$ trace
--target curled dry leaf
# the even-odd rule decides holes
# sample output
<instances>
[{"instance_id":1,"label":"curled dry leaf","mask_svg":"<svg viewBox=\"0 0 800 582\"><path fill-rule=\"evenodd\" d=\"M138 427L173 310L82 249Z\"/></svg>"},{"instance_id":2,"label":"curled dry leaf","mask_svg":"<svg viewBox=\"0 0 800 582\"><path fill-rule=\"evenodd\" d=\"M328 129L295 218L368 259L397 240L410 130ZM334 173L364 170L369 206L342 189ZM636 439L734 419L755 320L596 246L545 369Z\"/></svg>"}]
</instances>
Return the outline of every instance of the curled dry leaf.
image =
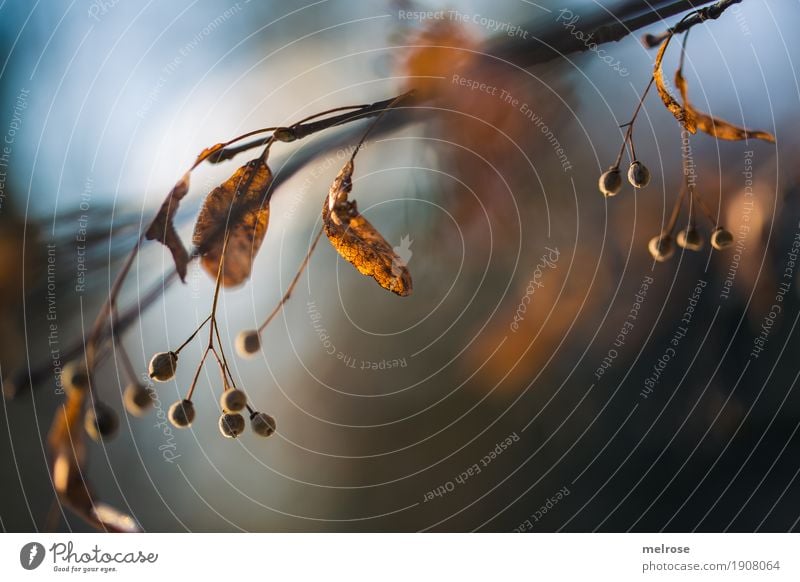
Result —
<instances>
[{"instance_id":1,"label":"curled dry leaf","mask_svg":"<svg viewBox=\"0 0 800 582\"><path fill-rule=\"evenodd\" d=\"M347 199L352 186L353 163L350 159L340 171L333 183L323 206L322 216L325 232L333 246L341 256L356 267L362 274L373 277L382 287L401 296L408 296L412 291L412 282L410 274L404 262L393 250L391 246L373 226L358 212L356 202Z\"/></svg>"},{"instance_id":2,"label":"curled dry leaf","mask_svg":"<svg viewBox=\"0 0 800 582\"><path fill-rule=\"evenodd\" d=\"M139 525L131 516L95 499L86 477L85 456L85 437L82 426L82 420L86 391L71 391L62 410L56 413L48 438L48 443L51 455L51 471L54 488L61 503L66 506L95 528L108 531L129 533L141 531Z\"/></svg>"},{"instance_id":3,"label":"curled dry leaf","mask_svg":"<svg viewBox=\"0 0 800 582\"><path fill-rule=\"evenodd\" d=\"M675 83L681 94L684 110L690 113L695 120L698 129L718 139L734 141L748 139L760 139L774 143L776 138L770 133L758 130L752 130L734 125L726 121L698 111L693 107L688 98L688 86L680 68L676 72Z\"/></svg>"},{"instance_id":4,"label":"curled dry leaf","mask_svg":"<svg viewBox=\"0 0 800 582\"><path fill-rule=\"evenodd\" d=\"M682 125L685 129L691 133L696 133L697 125L693 112L682 107L669 91L666 86L663 74L662 63L666 49L671 39L671 34L662 43L657 54L654 65L653 78L662 101L667 108Z\"/></svg>"},{"instance_id":5,"label":"curled dry leaf","mask_svg":"<svg viewBox=\"0 0 800 582\"><path fill-rule=\"evenodd\" d=\"M209 193L198 216L194 231L193 241L201 257L201 264L208 274L216 279L224 247L225 255L222 267L222 285L227 287L238 285L246 281L250 276L254 259L263 241L268 226L269 210L266 194L272 179L272 173L264 160L257 158L237 169L231 177Z\"/></svg>"},{"instance_id":6,"label":"curled dry leaf","mask_svg":"<svg viewBox=\"0 0 800 582\"><path fill-rule=\"evenodd\" d=\"M170 192L162 204L156 216L145 233L146 240L157 240L169 248L176 266L176 270L182 281L185 281L189 259L188 253L174 227L173 219L181 200L188 194L190 179L190 175L188 171L177 183Z\"/></svg>"}]
</instances>

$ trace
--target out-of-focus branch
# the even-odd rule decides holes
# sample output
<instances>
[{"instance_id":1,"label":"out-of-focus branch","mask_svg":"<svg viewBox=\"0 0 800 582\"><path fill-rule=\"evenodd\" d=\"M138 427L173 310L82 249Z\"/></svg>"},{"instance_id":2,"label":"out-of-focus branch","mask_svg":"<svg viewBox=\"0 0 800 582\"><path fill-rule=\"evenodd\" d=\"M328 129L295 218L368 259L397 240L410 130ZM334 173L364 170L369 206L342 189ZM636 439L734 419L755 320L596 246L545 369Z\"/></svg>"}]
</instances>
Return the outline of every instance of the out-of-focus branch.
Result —
<instances>
[{"instance_id":1,"label":"out-of-focus branch","mask_svg":"<svg viewBox=\"0 0 800 582\"><path fill-rule=\"evenodd\" d=\"M674 1L630 2L616 11L602 10L586 13L573 12L566 8L551 13L552 21L548 21L546 27L536 24L542 20L533 21L527 26L533 37L529 42L522 42L517 39L503 39L487 46L487 52L524 68L550 61L567 55L589 51L593 46L619 41L638 30L649 25L661 22L665 19L711 3L714 0L676 0ZM577 30L583 34L572 34Z\"/></svg>"},{"instance_id":2,"label":"out-of-focus branch","mask_svg":"<svg viewBox=\"0 0 800 582\"><path fill-rule=\"evenodd\" d=\"M651 49L661 44L668 36L688 31L691 27L709 20L714 20L720 17L725 10L733 5L741 2L743 0L720 0L714 4L698 10L686 18L680 21L674 26L669 28L661 34L657 35L648 34L643 37L643 43Z\"/></svg>"},{"instance_id":3,"label":"out-of-focus branch","mask_svg":"<svg viewBox=\"0 0 800 582\"><path fill-rule=\"evenodd\" d=\"M388 99L371 104L362 106L352 111L317 121L301 123L288 127L280 128L274 132L275 138L279 141L289 142L304 138L321 131L346 124L350 122L375 116L386 110L398 97ZM216 154L210 156L209 162L218 163L232 158L241 153L267 144L273 136L267 136L240 145L222 149Z\"/></svg>"}]
</instances>

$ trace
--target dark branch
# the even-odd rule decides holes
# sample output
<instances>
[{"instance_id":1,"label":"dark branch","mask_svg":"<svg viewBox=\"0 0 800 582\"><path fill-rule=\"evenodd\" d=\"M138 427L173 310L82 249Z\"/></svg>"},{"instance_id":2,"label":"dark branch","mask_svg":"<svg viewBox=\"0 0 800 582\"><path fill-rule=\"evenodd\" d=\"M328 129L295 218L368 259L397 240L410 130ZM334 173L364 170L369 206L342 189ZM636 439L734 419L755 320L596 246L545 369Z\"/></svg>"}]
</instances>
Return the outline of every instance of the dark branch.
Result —
<instances>
[{"instance_id":1,"label":"dark branch","mask_svg":"<svg viewBox=\"0 0 800 582\"><path fill-rule=\"evenodd\" d=\"M274 133L279 141L289 142L304 138L319 132L354 121L375 116L386 110L398 97L395 97L361 107L353 111L317 121L298 124L292 127L280 128ZM273 136L267 136L240 145L223 149L209 158L210 163L218 163L230 159L243 152L266 145Z\"/></svg>"},{"instance_id":2,"label":"dark branch","mask_svg":"<svg viewBox=\"0 0 800 582\"><path fill-rule=\"evenodd\" d=\"M653 48L661 44L665 39L671 35L685 32L695 25L702 23L708 20L714 20L720 17L725 10L733 5L741 2L743 0L720 0L713 5L698 10L679 22L674 26L669 28L664 32L658 35L644 35L643 40L644 44L650 48Z\"/></svg>"}]
</instances>

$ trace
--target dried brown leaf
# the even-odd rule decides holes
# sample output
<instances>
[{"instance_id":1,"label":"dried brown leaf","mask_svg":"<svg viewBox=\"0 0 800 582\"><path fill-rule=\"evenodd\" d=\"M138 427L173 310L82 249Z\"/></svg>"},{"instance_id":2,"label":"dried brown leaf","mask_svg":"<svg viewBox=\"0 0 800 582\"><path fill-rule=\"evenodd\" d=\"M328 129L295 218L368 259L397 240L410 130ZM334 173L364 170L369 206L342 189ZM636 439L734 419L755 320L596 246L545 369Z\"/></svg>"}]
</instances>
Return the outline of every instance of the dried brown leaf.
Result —
<instances>
[{"instance_id":1,"label":"dried brown leaf","mask_svg":"<svg viewBox=\"0 0 800 582\"><path fill-rule=\"evenodd\" d=\"M138 532L141 528L131 516L104 503L95 501L91 487L86 477L85 456L85 438L82 424L85 396L83 392L71 391L62 410L56 413L48 438L48 442L51 455L51 473L55 491L61 503L70 509L92 526L102 530L117 532Z\"/></svg>"},{"instance_id":2,"label":"dried brown leaf","mask_svg":"<svg viewBox=\"0 0 800 582\"><path fill-rule=\"evenodd\" d=\"M188 253L174 227L173 219L181 201L189 191L190 175L188 171L177 183L170 192L160 208L156 216L146 231L145 235L148 240L157 240L169 248L176 266L176 270L182 281L185 281L189 259Z\"/></svg>"},{"instance_id":3,"label":"dried brown leaf","mask_svg":"<svg viewBox=\"0 0 800 582\"><path fill-rule=\"evenodd\" d=\"M771 143L775 143L775 137L770 133L758 130L752 130L734 125L726 121L696 110L688 99L688 85L679 67L675 75L675 83L681 94L684 109L694 117L698 129L718 139L734 141L748 139L761 139Z\"/></svg>"},{"instance_id":4,"label":"dried brown leaf","mask_svg":"<svg viewBox=\"0 0 800 582\"><path fill-rule=\"evenodd\" d=\"M666 87L663 74L662 63L666 49L672 37L668 36L661 44L655 60L654 66L653 77L659 94L664 104L677 120L682 124L685 129L691 133L696 133L697 127L695 118L691 110L687 110L679 104Z\"/></svg>"},{"instance_id":5,"label":"dried brown leaf","mask_svg":"<svg viewBox=\"0 0 800 582\"><path fill-rule=\"evenodd\" d=\"M374 227L358 212L356 202L347 199L352 187L353 162L351 160L344 166L335 179L323 206L322 216L325 231L332 245L343 258L355 266L362 274L373 277L382 287L401 296L409 296L412 291L412 282L410 274L404 262L393 250L391 246Z\"/></svg>"},{"instance_id":6,"label":"dried brown leaf","mask_svg":"<svg viewBox=\"0 0 800 582\"><path fill-rule=\"evenodd\" d=\"M266 163L258 157L237 169L231 177L213 190L206 197L195 226L193 240L201 257L201 264L208 274L216 279L224 246L225 255L222 267L222 285L227 287L238 285L246 281L250 276L254 259L263 241L268 226L269 210L266 194L273 177Z\"/></svg>"}]
</instances>

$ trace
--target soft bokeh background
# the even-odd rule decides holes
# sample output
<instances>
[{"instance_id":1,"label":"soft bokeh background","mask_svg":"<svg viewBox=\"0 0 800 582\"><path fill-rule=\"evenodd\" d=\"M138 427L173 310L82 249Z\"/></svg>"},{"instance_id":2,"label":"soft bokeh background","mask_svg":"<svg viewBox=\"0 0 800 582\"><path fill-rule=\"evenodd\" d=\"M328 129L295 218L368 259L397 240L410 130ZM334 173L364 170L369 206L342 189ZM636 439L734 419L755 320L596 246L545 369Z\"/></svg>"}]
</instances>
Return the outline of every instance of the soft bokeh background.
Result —
<instances>
[{"instance_id":1,"label":"soft bokeh background","mask_svg":"<svg viewBox=\"0 0 800 582\"><path fill-rule=\"evenodd\" d=\"M234 357L235 371L256 407L276 416L279 433L265 441L249 433L231 443L217 431L219 378L211 367L199 386L194 427L167 439L155 416L123 417L119 436L105 446L91 445L90 477L101 498L127 510L149 531L247 531L566 530L785 530L799 527L797 339L798 301L796 275L759 359L748 356L775 296L800 219L798 172L797 3L748 0L691 34L686 70L694 103L722 117L777 133L779 143L718 143L706 136L691 138L703 196L735 235L748 225L743 251L679 253L668 263L653 265L645 245L665 221L681 181L681 134L674 120L653 94L635 128L637 154L654 172L650 187L606 200L596 190L597 175L617 156L621 133L647 80L655 51L643 49L637 34L604 47L626 70L623 76L590 52L525 70L489 57L469 57L489 39L523 55L526 40L489 30L480 17L521 25L528 33L554 27L560 4L555 2L359 3L334 0L312 3L226 1L30 3L14 0L0 4L0 129L11 140L0 214L2 374L47 363L51 353L79 340L93 319L120 258L175 181L202 148L257 127L285 124L327 108L380 100L427 82L444 94L437 113L371 140L358 158L354 195L361 209L393 245L410 236L414 294L406 299L390 295L342 261L324 240L291 301L264 335L264 352L250 361ZM322 154L280 186L272 201L270 228L250 283L222 295L220 317L230 355L235 334L260 322L281 297L317 228L323 198L345 155L316 136L275 151L275 165L318 147ZM5 531L43 529L54 500L42 441L60 401L50 379L2 405L0 521ZM125 343L142 374L152 353L179 345L209 311L214 282L193 265L186 285L172 284L125 335ZM518 105L441 80L409 79L420 72L405 64L428 23L399 18L400 9L456 10L467 18L439 67L446 76L468 57L472 78L508 92ZM122 297L131 306L171 267L169 254L153 243L143 251ZM178 218L185 241L203 195L248 157L198 170ZM699 279L708 282L688 329L649 399L639 395L674 334ZM176 381L157 386L163 410L186 391L202 348L200 341L183 352ZM605 375L595 378L646 277L653 278L635 325ZM84 291L76 291L78 234L85 227L94 237ZM100 393L119 410L123 380L112 361L102 369ZM48 333L47 245L54 243L56 332ZM544 132L521 111L522 103L538 115L564 150L570 168L565 168ZM755 209L745 218L746 151L752 151ZM517 330L510 326L532 279L540 282ZM615 7L615 3L575 2L569 8L587 15ZM59 530L87 528L67 512L57 520ZM558 249L558 262L535 273L547 248ZM511 434L513 443L486 464L481 461ZM720 296L731 268L736 273L729 299ZM455 478L477 464L481 470L460 483ZM676 49L664 60L667 72L677 65Z\"/></svg>"}]
</instances>

